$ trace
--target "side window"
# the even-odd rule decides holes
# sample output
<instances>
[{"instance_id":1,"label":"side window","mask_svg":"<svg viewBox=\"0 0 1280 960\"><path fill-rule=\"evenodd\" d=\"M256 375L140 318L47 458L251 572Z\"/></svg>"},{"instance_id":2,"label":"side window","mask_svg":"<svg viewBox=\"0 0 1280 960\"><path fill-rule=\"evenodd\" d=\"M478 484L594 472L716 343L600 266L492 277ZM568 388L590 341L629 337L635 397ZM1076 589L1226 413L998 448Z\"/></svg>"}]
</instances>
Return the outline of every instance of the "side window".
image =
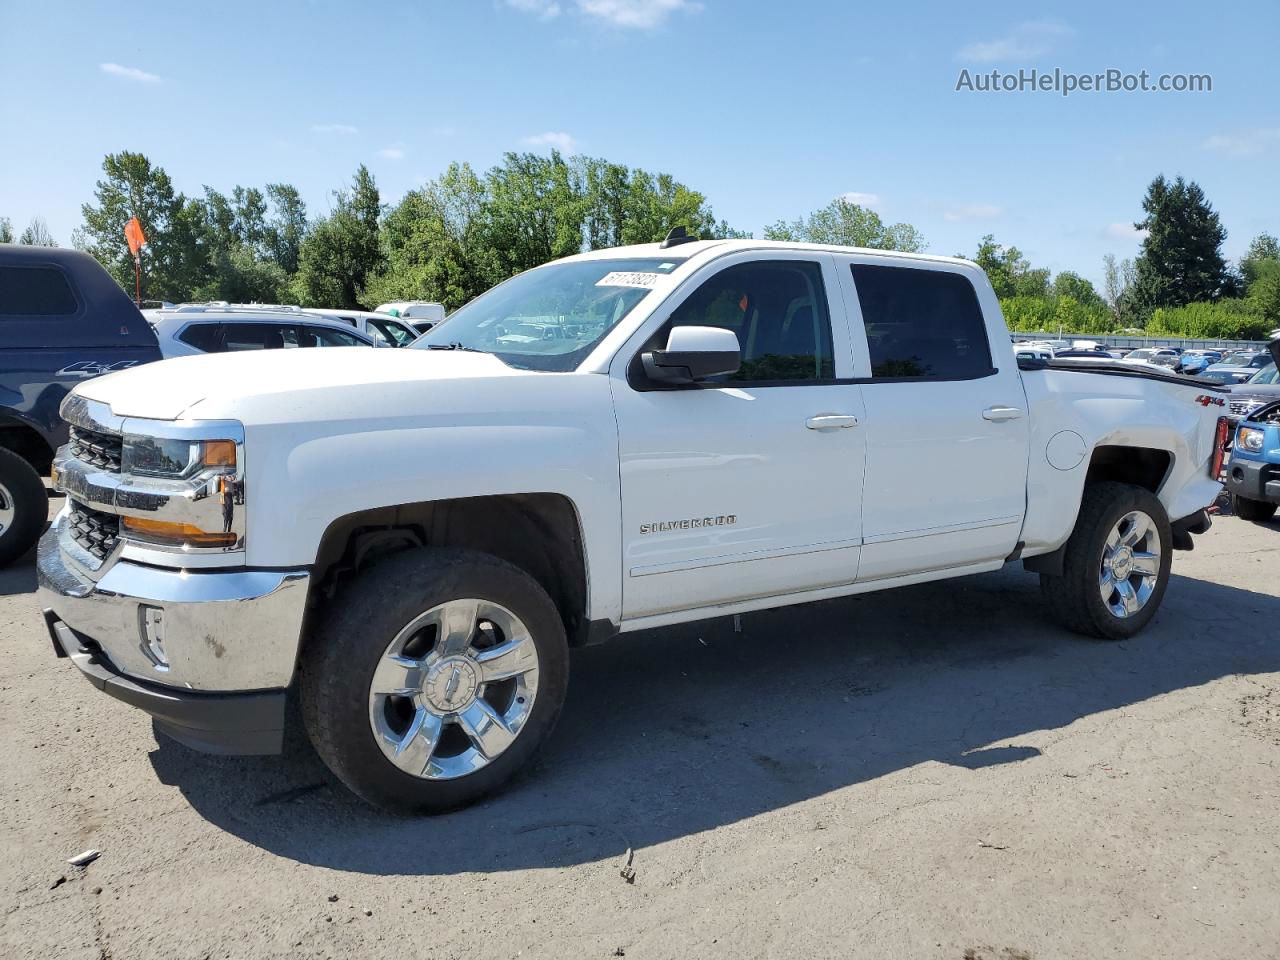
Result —
<instances>
[{"instance_id":1,"label":"side window","mask_svg":"<svg viewBox=\"0 0 1280 960\"><path fill-rule=\"evenodd\" d=\"M78 304L65 275L55 267L7 267L0 267L0 316L30 317L34 316L61 317L74 315L78 309Z\"/></svg>"},{"instance_id":2,"label":"side window","mask_svg":"<svg viewBox=\"0 0 1280 960\"><path fill-rule=\"evenodd\" d=\"M368 324L371 329L376 331L393 346L404 346L416 339L417 334L412 332L406 326L394 321L369 319Z\"/></svg>"},{"instance_id":3,"label":"side window","mask_svg":"<svg viewBox=\"0 0 1280 960\"><path fill-rule=\"evenodd\" d=\"M741 368L726 380L733 382L811 381L834 378L833 350L829 311L820 264L806 261L759 261L729 267L704 282L674 312L647 350L664 347L671 327L688 325L721 327L736 333L742 353Z\"/></svg>"},{"instance_id":4,"label":"side window","mask_svg":"<svg viewBox=\"0 0 1280 960\"><path fill-rule=\"evenodd\" d=\"M280 349L299 346L296 329L292 324L254 323L227 323L225 327L223 346L224 351L238 351L272 349Z\"/></svg>"},{"instance_id":5,"label":"side window","mask_svg":"<svg viewBox=\"0 0 1280 960\"><path fill-rule=\"evenodd\" d=\"M223 325L219 323L198 323L187 326L176 338L205 353L220 352L222 348L221 339Z\"/></svg>"},{"instance_id":6,"label":"side window","mask_svg":"<svg viewBox=\"0 0 1280 960\"><path fill-rule=\"evenodd\" d=\"M304 345L309 346L331 347L338 346L367 346L365 342L352 335L340 330L318 327L306 327Z\"/></svg>"},{"instance_id":7,"label":"side window","mask_svg":"<svg viewBox=\"0 0 1280 960\"><path fill-rule=\"evenodd\" d=\"M973 379L991 374L993 365L984 321L973 285L963 274L915 268L853 264L852 271L866 331L873 378Z\"/></svg>"}]
</instances>

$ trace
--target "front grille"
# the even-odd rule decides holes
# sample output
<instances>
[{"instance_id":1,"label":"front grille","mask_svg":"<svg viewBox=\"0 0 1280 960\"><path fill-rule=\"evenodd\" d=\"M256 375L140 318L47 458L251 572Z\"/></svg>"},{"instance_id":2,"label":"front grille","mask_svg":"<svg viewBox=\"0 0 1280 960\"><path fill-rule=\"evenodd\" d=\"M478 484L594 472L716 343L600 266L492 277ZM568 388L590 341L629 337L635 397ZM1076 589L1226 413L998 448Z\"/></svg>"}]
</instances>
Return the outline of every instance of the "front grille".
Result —
<instances>
[{"instance_id":1,"label":"front grille","mask_svg":"<svg viewBox=\"0 0 1280 960\"><path fill-rule=\"evenodd\" d=\"M121 471L122 441L121 436L93 431L73 426L70 429L70 453L75 458L104 470L117 473Z\"/></svg>"},{"instance_id":2,"label":"front grille","mask_svg":"<svg viewBox=\"0 0 1280 960\"><path fill-rule=\"evenodd\" d=\"M115 547L119 538L119 516L94 510L72 499L68 521L68 529L73 540L82 548L100 560L105 560Z\"/></svg>"},{"instance_id":3,"label":"front grille","mask_svg":"<svg viewBox=\"0 0 1280 960\"><path fill-rule=\"evenodd\" d=\"M1246 399L1231 399L1229 405L1230 413L1234 416L1244 417L1263 404L1259 401Z\"/></svg>"}]
</instances>

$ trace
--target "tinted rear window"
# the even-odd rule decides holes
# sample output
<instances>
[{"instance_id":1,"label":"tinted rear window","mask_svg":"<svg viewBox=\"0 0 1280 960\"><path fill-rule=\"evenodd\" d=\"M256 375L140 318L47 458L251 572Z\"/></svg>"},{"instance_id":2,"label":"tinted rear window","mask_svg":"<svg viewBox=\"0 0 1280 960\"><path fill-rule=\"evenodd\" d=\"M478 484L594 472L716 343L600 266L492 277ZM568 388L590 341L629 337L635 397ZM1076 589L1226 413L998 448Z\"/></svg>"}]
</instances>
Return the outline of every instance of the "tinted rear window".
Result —
<instances>
[{"instance_id":1,"label":"tinted rear window","mask_svg":"<svg viewBox=\"0 0 1280 960\"><path fill-rule=\"evenodd\" d=\"M972 283L962 274L935 270L854 264L852 270L865 324L873 378L973 379L992 373L992 363L984 319Z\"/></svg>"},{"instance_id":2,"label":"tinted rear window","mask_svg":"<svg viewBox=\"0 0 1280 960\"><path fill-rule=\"evenodd\" d=\"M220 350L220 345L222 325L215 323L204 323L190 325L180 333L178 339L204 352L214 352Z\"/></svg>"},{"instance_id":3,"label":"tinted rear window","mask_svg":"<svg viewBox=\"0 0 1280 960\"><path fill-rule=\"evenodd\" d=\"M6 267L0 267L0 316L44 316L53 317L74 315L78 308L77 301L63 272L55 267Z\"/></svg>"}]
</instances>

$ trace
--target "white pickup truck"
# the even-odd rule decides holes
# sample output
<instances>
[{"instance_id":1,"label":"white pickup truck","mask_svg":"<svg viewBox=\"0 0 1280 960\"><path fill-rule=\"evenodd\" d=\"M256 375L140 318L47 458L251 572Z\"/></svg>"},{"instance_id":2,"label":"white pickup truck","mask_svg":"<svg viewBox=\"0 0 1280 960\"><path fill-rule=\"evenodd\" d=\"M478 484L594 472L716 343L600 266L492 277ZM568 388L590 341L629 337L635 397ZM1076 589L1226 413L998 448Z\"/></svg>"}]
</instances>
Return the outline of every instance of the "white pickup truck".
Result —
<instances>
[{"instance_id":1,"label":"white pickup truck","mask_svg":"<svg viewBox=\"0 0 1280 960\"><path fill-rule=\"evenodd\" d=\"M56 648L102 690L152 713L162 733L209 752L279 752L287 697L297 696L308 735L325 764L360 797L387 808L433 811L465 804L507 781L550 734L566 694L570 648L634 630L994 570L1015 559L1041 575L1046 610L1072 630L1102 638L1128 638L1152 620L1169 581L1171 553L1209 526L1204 508L1217 496L1224 392L1170 373L1085 361L1015 360L996 299L981 269L966 260L761 241L688 241L677 235L655 244L585 253L526 272L488 291L405 350L297 350L178 358L83 383L62 405L72 438L56 457L55 480L68 499L39 547L40 600Z\"/></svg>"}]
</instances>

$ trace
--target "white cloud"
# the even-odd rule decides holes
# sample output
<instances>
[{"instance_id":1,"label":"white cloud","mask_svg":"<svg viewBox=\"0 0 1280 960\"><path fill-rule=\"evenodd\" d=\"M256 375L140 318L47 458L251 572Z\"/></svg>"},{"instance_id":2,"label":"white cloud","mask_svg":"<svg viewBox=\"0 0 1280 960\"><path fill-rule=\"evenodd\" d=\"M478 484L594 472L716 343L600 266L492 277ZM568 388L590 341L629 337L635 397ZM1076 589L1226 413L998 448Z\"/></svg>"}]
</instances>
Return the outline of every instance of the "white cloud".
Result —
<instances>
[{"instance_id":1,"label":"white cloud","mask_svg":"<svg viewBox=\"0 0 1280 960\"><path fill-rule=\"evenodd\" d=\"M398 147L386 147L377 151L377 156L383 159L397 161L404 159L406 155L405 149Z\"/></svg>"},{"instance_id":2,"label":"white cloud","mask_svg":"<svg viewBox=\"0 0 1280 960\"><path fill-rule=\"evenodd\" d=\"M853 204L866 208L875 208L882 202L878 194L872 193L851 191L841 195L841 199Z\"/></svg>"},{"instance_id":3,"label":"white cloud","mask_svg":"<svg viewBox=\"0 0 1280 960\"><path fill-rule=\"evenodd\" d=\"M576 0L577 8L585 15L597 18L617 27L649 29L662 25L672 13L680 11L692 11L700 9L700 4L687 0Z\"/></svg>"},{"instance_id":4,"label":"white cloud","mask_svg":"<svg viewBox=\"0 0 1280 960\"><path fill-rule=\"evenodd\" d=\"M507 5L519 11L531 14L541 19L548 20L558 17L562 11L560 4L554 0L505 0Z\"/></svg>"},{"instance_id":5,"label":"white cloud","mask_svg":"<svg viewBox=\"0 0 1280 960\"><path fill-rule=\"evenodd\" d=\"M358 134L359 130L355 126L344 124L312 124L311 129L312 133L349 136Z\"/></svg>"},{"instance_id":6,"label":"white cloud","mask_svg":"<svg viewBox=\"0 0 1280 960\"><path fill-rule=\"evenodd\" d=\"M1061 41L1074 36L1075 32L1071 27L1056 21L1042 20L1026 22L1014 27L1007 35L990 40L970 43L961 48L957 54L957 59L974 62L1019 61L1032 59L1047 54Z\"/></svg>"},{"instance_id":7,"label":"white cloud","mask_svg":"<svg viewBox=\"0 0 1280 960\"><path fill-rule=\"evenodd\" d=\"M977 203L957 206L946 211L943 215L945 220L953 222L988 220L1000 217L1004 212L1002 207L990 204Z\"/></svg>"},{"instance_id":8,"label":"white cloud","mask_svg":"<svg viewBox=\"0 0 1280 960\"><path fill-rule=\"evenodd\" d=\"M1130 220L1110 223L1106 229L1106 234L1110 239L1140 241L1148 235L1149 231L1137 229Z\"/></svg>"},{"instance_id":9,"label":"white cloud","mask_svg":"<svg viewBox=\"0 0 1280 960\"><path fill-rule=\"evenodd\" d=\"M1204 149L1241 156L1258 154L1271 145L1280 142L1280 128L1258 128L1237 134L1223 134L1210 136L1201 144Z\"/></svg>"},{"instance_id":10,"label":"white cloud","mask_svg":"<svg viewBox=\"0 0 1280 960\"><path fill-rule=\"evenodd\" d=\"M540 134L524 137L521 142L526 146L537 148L542 147L548 147L566 153L572 153L577 148L577 140L566 132L546 132Z\"/></svg>"},{"instance_id":11,"label":"white cloud","mask_svg":"<svg viewBox=\"0 0 1280 960\"><path fill-rule=\"evenodd\" d=\"M157 83L162 80L159 76L134 67L123 66L115 63L100 63L100 69L103 73L143 83Z\"/></svg>"},{"instance_id":12,"label":"white cloud","mask_svg":"<svg viewBox=\"0 0 1280 960\"><path fill-rule=\"evenodd\" d=\"M543 20L553 20L560 16L570 2L579 14L622 28L650 29L661 26L672 13L679 12L691 12L701 9L701 4L695 0L565 0L564 4L556 0L503 0L507 6Z\"/></svg>"}]
</instances>

